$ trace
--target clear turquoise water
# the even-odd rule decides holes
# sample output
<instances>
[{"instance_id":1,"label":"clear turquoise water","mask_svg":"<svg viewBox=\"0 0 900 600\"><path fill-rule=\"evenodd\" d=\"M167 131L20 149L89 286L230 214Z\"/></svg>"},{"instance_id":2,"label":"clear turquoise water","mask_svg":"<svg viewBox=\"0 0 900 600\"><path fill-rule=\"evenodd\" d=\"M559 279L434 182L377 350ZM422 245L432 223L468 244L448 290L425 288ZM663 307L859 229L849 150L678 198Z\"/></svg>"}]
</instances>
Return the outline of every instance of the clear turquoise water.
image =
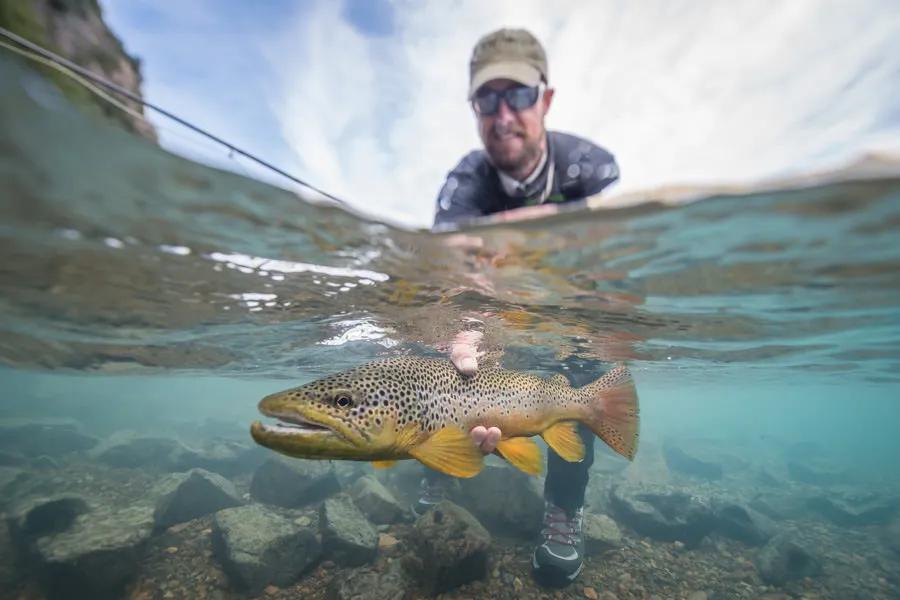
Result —
<instances>
[{"instance_id":1,"label":"clear turquoise water","mask_svg":"<svg viewBox=\"0 0 900 600\"><path fill-rule=\"evenodd\" d=\"M42 79L2 62L0 169L0 308L1 418L72 417L100 438L121 429L192 437L192 425L212 420L237 438L256 416L255 404L264 394L377 357L402 353L440 353L468 316L482 319L487 348L506 348L506 367L548 372L564 363L599 371L615 361L627 361L634 374L642 404L642 443L652 448L673 440L712 440L751 463L779 460L791 449L811 442L814 460L847 470L846 486L896 493L900 466L900 179L885 177L795 189L706 199L687 205L566 214L548 221L476 228L466 238L395 229L330 207L310 205L291 193L185 161L79 115Z\"/></svg>"}]
</instances>

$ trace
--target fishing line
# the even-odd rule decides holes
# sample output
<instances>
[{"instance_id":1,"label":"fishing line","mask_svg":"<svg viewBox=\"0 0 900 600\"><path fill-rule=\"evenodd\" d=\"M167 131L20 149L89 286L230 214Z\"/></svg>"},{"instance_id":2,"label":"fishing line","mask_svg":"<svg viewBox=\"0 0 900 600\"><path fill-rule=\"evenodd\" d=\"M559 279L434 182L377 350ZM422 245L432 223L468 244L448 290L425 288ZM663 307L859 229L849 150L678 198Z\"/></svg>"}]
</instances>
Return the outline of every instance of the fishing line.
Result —
<instances>
[{"instance_id":1,"label":"fishing line","mask_svg":"<svg viewBox=\"0 0 900 600\"><path fill-rule=\"evenodd\" d=\"M259 165L325 197L349 209L349 203L291 174L203 129L159 106L146 100L126 89L76 64L71 61L0 26L0 34L27 49L27 51L2 42L0 45L16 53L51 67L68 76L114 106L134 117L146 121L146 117L124 104L90 83L96 83L110 91L121 95L168 118L189 129L227 148L231 153L245 157Z\"/></svg>"}]
</instances>

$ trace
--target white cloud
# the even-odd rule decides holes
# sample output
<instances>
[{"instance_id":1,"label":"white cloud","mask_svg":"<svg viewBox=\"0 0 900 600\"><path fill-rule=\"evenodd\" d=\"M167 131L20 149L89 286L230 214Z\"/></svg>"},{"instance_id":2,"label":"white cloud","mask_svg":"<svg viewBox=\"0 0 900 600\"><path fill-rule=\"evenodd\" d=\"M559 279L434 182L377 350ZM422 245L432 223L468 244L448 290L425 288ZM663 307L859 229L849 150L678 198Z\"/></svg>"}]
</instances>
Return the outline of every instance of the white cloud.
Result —
<instances>
[{"instance_id":1,"label":"white cloud","mask_svg":"<svg viewBox=\"0 0 900 600\"><path fill-rule=\"evenodd\" d=\"M875 147L900 148L900 115L895 105L900 92L900 12L890 0L857 2L739 0L730 2L547 2L535 1L426 3L397 0L394 35L369 38L343 21L336 3L322 1L279 38L262 44L279 81L272 89L270 103L295 154L292 167L323 188L348 199L363 211L410 225L430 226L435 196L449 168L479 143L473 118L465 102L468 57L476 39L499 26L526 26L542 39L548 51L551 82L558 90L547 125L593 139L617 155L624 175L616 193L674 183L736 182L830 166Z\"/></svg>"}]
</instances>

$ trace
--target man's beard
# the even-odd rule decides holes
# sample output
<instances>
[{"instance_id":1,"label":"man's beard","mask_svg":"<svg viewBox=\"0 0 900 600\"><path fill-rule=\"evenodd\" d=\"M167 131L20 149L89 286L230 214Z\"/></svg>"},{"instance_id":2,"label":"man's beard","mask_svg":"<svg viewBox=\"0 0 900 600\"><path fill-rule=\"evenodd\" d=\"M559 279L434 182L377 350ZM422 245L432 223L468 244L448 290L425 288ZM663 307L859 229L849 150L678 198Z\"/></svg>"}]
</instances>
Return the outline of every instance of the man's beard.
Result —
<instances>
[{"instance_id":1,"label":"man's beard","mask_svg":"<svg viewBox=\"0 0 900 600\"><path fill-rule=\"evenodd\" d=\"M542 153L541 141L545 134L543 134L537 140L530 142L520 135L518 131L513 131L522 142L522 148L514 154L508 154L504 152L498 152L494 145L499 143L491 139L492 143L486 144L486 149L493 165L500 170L512 174L518 174L525 169L537 163ZM523 174L527 176L528 172Z\"/></svg>"}]
</instances>

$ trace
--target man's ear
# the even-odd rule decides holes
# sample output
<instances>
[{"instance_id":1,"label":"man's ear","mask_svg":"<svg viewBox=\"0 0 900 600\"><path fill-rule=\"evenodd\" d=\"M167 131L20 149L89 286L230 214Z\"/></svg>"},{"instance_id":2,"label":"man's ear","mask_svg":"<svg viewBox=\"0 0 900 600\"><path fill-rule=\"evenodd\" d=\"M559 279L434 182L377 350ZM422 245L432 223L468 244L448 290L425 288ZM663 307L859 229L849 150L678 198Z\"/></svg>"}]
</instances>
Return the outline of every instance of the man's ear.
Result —
<instances>
[{"instance_id":1,"label":"man's ear","mask_svg":"<svg viewBox=\"0 0 900 600\"><path fill-rule=\"evenodd\" d=\"M542 98L543 108L544 115L548 112L555 92L555 88L549 88L549 87L544 90Z\"/></svg>"}]
</instances>

